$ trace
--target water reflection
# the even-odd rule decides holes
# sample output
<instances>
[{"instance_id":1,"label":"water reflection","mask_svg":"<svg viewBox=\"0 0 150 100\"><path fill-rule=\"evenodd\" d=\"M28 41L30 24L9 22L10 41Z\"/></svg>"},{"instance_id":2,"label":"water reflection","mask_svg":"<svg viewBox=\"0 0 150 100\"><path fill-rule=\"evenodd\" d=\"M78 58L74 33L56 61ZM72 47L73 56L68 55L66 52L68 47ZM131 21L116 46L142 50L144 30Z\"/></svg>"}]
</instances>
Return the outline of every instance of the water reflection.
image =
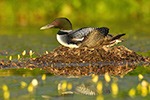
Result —
<instances>
[{"instance_id":1,"label":"water reflection","mask_svg":"<svg viewBox=\"0 0 150 100\"><path fill-rule=\"evenodd\" d=\"M136 61L128 62L124 61L112 62L107 62L89 63L41 63L37 63L33 62L31 58L25 58L27 59L14 60L16 59L9 61L11 60L7 60L1 61L1 63L0 68L3 69L15 69L13 68L19 69L23 68L32 69L36 68L43 69L50 72L50 73L54 73L56 75L90 75L95 74L102 75L106 73L108 73L114 75L124 75L133 70L138 66L149 66L150 64L150 62L146 61L140 61L137 63Z\"/></svg>"}]
</instances>

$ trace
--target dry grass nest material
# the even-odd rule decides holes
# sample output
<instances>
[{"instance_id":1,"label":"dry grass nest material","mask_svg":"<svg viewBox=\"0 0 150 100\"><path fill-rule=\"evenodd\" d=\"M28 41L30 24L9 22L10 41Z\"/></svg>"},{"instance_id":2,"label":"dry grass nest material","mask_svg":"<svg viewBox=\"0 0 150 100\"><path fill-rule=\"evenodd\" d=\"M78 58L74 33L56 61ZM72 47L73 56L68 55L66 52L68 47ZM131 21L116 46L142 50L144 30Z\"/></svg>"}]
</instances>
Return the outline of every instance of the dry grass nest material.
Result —
<instances>
[{"instance_id":1,"label":"dry grass nest material","mask_svg":"<svg viewBox=\"0 0 150 100\"><path fill-rule=\"evenodd\" d=\"M81 75L100 74L98 75L103 74L107 72L111 74L120 75L125 74L130 71L134 69L136 64L137 65L140 62L150 62L150 61L149 57L144 57L141 55L136 54L135 52L123 46L116 46L109 48L106 49L108 50L101 48L95 48L93 49L85 47L83 48L70 48L62 46L59 46L59 47L55 49L51 52L50 53L37 58L33 61L39 64L44 64L46 63L50 65L45 66L44 69L45 69L56 74L57 75ZM102 63L97 65L89 66L76 66L78 67L70 66L62 67L52 66L52 64L59 63L98 63L101 62L105 62L109 63L110 61L110 64L104 65ZM122 62L126 62L126 64L122 65L119 63L124 63ZM118 63L113 65L112 62L116 63ZM128 63L129 62L131 63Z\"/></svg>"},{"instance_id":2,"label":"dry grass nest material","mask_svg":"<svg viewBox=\"0 0 150 100\"><path fill-rule=\"evenodd\" d=\"M57 48L53 50L53 51L46 55L44 55L35 59L36 62L43 63L74 63L84 63L95 62L93 63L102 62L123 61L131 62L132 61L144 61L149 59L140 55L136 54L134 51L130 50L127 48L123 46L116 46L109 48L106 52L103 48L89 49L85 47L86 48L70 48L62 46L61 46Z\"/></svg>"}]
</instances>

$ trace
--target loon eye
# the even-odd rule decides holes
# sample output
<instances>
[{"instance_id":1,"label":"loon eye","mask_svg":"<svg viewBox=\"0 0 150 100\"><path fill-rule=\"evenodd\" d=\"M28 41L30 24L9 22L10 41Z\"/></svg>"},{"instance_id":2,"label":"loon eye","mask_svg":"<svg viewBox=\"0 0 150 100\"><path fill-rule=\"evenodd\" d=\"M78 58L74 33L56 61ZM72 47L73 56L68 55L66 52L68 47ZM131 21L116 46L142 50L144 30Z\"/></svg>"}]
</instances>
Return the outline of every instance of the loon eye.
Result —
<instances>
[{"instance_id":1,"label":"loon eye","mask_svg":"<svg viewBox=\"0 0 150 100\"><path fill-rule=\"evenodd\" d=\"M55 22L58 23L58 21Z\"/></svg>"}]
</instances>

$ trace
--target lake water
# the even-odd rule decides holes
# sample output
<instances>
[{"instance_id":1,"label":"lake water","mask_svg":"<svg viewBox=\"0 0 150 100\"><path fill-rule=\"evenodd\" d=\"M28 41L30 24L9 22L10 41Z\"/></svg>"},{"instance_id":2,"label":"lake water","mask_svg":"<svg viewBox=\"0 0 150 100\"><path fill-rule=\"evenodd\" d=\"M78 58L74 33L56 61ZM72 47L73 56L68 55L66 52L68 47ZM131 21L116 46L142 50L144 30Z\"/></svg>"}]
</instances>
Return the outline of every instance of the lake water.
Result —
<instances>
[{"instance_id":1,"label":"lake water","mask_svg":"<svg viewBox=\"0 0 150 100\"><path fill-rule=\"evenodd\" d=\"M74 100L78 99L80 100L84 99L89 100L101 100L105 99L108 100L112 100L121 99L130 100L131 98L128 94L130 89L134 88L136 92L136 94L134 97L135 100L148 99L150 98L150 95L145 96L141 96L142 90L138 91L137 86L144 80L148 81L149 82L150 78L149 73L150 75L149 66L148 67L138 66L142 68L140 68L135 71L131 72L130 72L122 78L119 76L111 76L111 81L107 83L104 79L104 75L99 77L98 81L101 81L103 84L103 95L98 95L96 94L97 90L97 83L93 82L92 80L92 76L81 76L77 77L69 76L55 76L47 74L48 72L43 72L39 71L39 74L34 75L32 74L36 71L19 71L18 74L14 72L16 70L1 70L0 83L0 97L1 99L5 98L7 100L7 97L9 93L10 95L10 100L46 100ZM55 36L58 30L52 30L40 31L39 28L34 27L32 28L16 28L18 27L12 28L1 28L0 35L0 41L1 39L0 48L0 56L1 60L8 60L10 55L14 58L12 59L17 59L17 55L20 54L20 56L25 49L28 53L30 49L31 50L36 53L40 55L44 54L47 51L52 51L52 50L60 45L57 41ZM129 31L125 37L126 41L118 45L123 45L134 51L139 52L149 52L150 50L150 35L149 31L146 31L140 32L137 30L133 31L129 29ZM114 82L117 84L119 88L119 92L116 96L112 96L111 88L111 84ZM61 85L63 84L65 88L66 86L66 91L71 91L70 94L64 95L60 94L64 92L58 90L59 83ZM34 87L33 86L33 91L30 92L28 89L30 85L30 84L33 79L35 79L38 81L38 85ZM144 79L140 81L139 82L138 76L141 72L144 76ZM47 73L46 81L41 79L43 74ZM146 87L147 93L150 93L150 88ZM26 85L22 87L21 83L23 82L27 83L26 84ZM91 94L89 94L85 92L87 91L91 91ZM7 85L8 89L3 88ZM113 34L116 31L112 31ZM70 89L69 86L73 86ZM91 96L92 92L94 96ZM148 26L146 26L147 28L148 30ZM117 29L120 30L122 29Z\"/></svg>"}]
</instances>

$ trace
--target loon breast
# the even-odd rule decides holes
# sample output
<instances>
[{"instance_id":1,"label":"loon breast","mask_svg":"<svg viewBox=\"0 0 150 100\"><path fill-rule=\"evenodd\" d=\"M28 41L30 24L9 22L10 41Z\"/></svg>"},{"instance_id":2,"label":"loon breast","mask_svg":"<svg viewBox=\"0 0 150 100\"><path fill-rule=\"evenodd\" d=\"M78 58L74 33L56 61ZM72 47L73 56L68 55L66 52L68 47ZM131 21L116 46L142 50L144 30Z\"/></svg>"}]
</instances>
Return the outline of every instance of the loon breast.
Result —
<instances>
[{"instance_id":1,"label":"loon breast","mask_svg":"<svg viewBox=\"0 0 150 100\"><path fill-rule=\"evenodd\" d=\"M59 31L57 34L57 40L61 45L66 46L72 48L78 48L79 46L77 44L69 43L69 39L70 40L68 36L68 34L69 30L64 31L63 29L63 31ZM70 31L71 31L71 30L70 29Z\"/></svg>"}]
</instances>

